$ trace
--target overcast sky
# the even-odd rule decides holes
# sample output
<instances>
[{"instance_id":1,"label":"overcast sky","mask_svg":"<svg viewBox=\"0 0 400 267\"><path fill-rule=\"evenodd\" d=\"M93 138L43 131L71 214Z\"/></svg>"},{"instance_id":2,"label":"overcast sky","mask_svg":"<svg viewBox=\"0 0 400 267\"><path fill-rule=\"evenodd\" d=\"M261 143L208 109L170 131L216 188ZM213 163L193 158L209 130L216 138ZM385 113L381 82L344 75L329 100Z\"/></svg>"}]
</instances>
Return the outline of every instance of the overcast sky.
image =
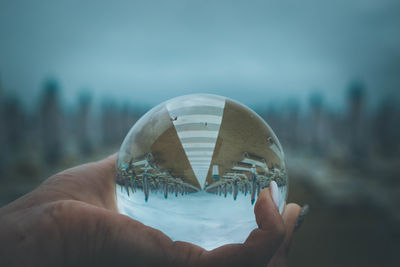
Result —
<instances>
[{"instance_id":1,"label":"overcast sky","mask_svg":"<svg viewBox=\"0 0 400 267\"><path fill-rule=\"evenodd\" d=\"M62 87L62 93L67 101L74 101L82 88L89 88L93 90L97 99L110 97L153 105L178 95L203 92L224 95L251 105L296 98L304 101L312 91L321 90L327 102L341 105L347 84L356 78L366 82L370 98L379 98L379 92L392 93L398 96L400 89L400 0L346 0L324 1L319 0L209 1L148 1L72 1L57 1L53 0L31 1L0 0L0 73L4 89L13 90L29 100L36 100L45 77L53 76L58 78Z\"/></svg>"}]
</instances>

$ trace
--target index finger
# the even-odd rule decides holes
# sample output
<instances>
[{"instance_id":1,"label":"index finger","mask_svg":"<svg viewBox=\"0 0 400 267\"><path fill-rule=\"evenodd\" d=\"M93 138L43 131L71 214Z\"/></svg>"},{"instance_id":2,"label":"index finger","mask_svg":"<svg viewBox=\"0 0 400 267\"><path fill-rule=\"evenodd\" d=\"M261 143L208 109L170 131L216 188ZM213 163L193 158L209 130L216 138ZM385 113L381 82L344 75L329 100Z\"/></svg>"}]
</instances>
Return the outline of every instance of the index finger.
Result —
<instances>
[{"instance_id":1,"label":"index finger","mask_svg":"<svg viewBox=\"0 0 400 267\"><path fill-rule=\"evenodd\" d=\"M48 192L55 194L60 199L72 199L81 201L101 207L116 211L115 194L115 172L117 155L116 153L102 160L95 162L91 162L68 169L54 175L44 182L40 187Z\"/></svg>"}]
</instances>

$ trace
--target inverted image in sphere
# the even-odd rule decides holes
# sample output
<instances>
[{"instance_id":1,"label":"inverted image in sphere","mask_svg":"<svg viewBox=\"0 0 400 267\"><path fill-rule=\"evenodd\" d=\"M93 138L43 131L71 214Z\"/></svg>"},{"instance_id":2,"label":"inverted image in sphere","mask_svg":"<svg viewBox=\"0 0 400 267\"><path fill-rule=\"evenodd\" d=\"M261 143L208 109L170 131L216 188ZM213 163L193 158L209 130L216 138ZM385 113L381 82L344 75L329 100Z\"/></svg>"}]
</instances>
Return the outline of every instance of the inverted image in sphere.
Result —
<instances>
[{"instance_id":1,"label":"inverted image in sphere","mask_svg":"<svg viewBox=\"0 0 400 267\"><path fill-rule=\"evenodd\" d=\"M164 232L172 239L189 242L210 249L229 243L243 242L251 231L257 227L252 206L261 190L270 186L272 180L278 187L278 211L283 212L287 194L287 176L282 148L275 134L265 121L249 108L235 101L221 96L201 94L176 97L153 108L134 124L123 142L117 159L116 187L118 205L120 212Z\"/></svg>"}]
</instances>

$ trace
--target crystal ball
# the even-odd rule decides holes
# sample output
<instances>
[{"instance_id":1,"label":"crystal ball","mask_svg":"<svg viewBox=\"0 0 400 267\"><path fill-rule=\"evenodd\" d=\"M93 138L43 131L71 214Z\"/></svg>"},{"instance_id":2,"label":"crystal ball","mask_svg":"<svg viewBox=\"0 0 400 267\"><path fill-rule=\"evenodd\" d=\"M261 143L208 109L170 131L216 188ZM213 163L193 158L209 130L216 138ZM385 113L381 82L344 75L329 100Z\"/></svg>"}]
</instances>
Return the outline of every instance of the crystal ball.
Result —
<instances>
[{"instance_id":1,"label":"crystal ball","mask_svg":"<svg viewBox=\"0 0 400 267\"><path fill-rule=\"evenodd\" d=\"M258 195L262 189L269 187L272 180L278 185L279 199L278 207L281 214L285 205L288 181L282 148L278 139L267 123L258 115L248 107L226 97L204 94L193 94L174 98L158 105L150 110L133 125L123 142L118 155L116 177L116 192L118 208L121 213L163 232L173 240L190 242L209 250L228 243L242 243L257 226L253 209Z\"/></svg>"}]
</instances>

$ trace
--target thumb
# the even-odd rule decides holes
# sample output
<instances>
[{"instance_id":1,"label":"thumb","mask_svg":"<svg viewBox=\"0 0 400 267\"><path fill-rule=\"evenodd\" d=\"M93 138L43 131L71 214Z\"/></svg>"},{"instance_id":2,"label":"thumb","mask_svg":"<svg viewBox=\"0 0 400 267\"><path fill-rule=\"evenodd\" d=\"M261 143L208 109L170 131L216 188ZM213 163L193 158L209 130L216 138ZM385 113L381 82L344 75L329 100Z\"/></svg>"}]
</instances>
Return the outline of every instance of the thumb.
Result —
<instances>
[{"instance_id":1,"label":"thumb","mask_svg":"<svg viewBox=\"0 0 400 267\"><path fill-rule=\"evenodd\" d=\"M201 266L266 266L281 244L285 235L285 226L281 216L273 201L269 189L264 189L260 194L254 208L257 223L259 227L251 232L249 236L243 244L231 244L220 247L213 250L202 253L199 261Z\"/></svg>"},{"instance_id":2,"label":"thumb","mask_svg":"<svg viewBox=\"0 0 400 267\"><path fill-rule=\"evenodd\" d=\"M285 238L280 247L275 254L268 265L268 267L274 267L281 266L279 267L287 266L287 260L292 239L293 235L293 232L295 228L296 222L298 220L299 214L301 209L299 205L292 203L287 205L284 212L282 216L283 218L286 229L286 233Z\"/></svg>"}]
</instances>

